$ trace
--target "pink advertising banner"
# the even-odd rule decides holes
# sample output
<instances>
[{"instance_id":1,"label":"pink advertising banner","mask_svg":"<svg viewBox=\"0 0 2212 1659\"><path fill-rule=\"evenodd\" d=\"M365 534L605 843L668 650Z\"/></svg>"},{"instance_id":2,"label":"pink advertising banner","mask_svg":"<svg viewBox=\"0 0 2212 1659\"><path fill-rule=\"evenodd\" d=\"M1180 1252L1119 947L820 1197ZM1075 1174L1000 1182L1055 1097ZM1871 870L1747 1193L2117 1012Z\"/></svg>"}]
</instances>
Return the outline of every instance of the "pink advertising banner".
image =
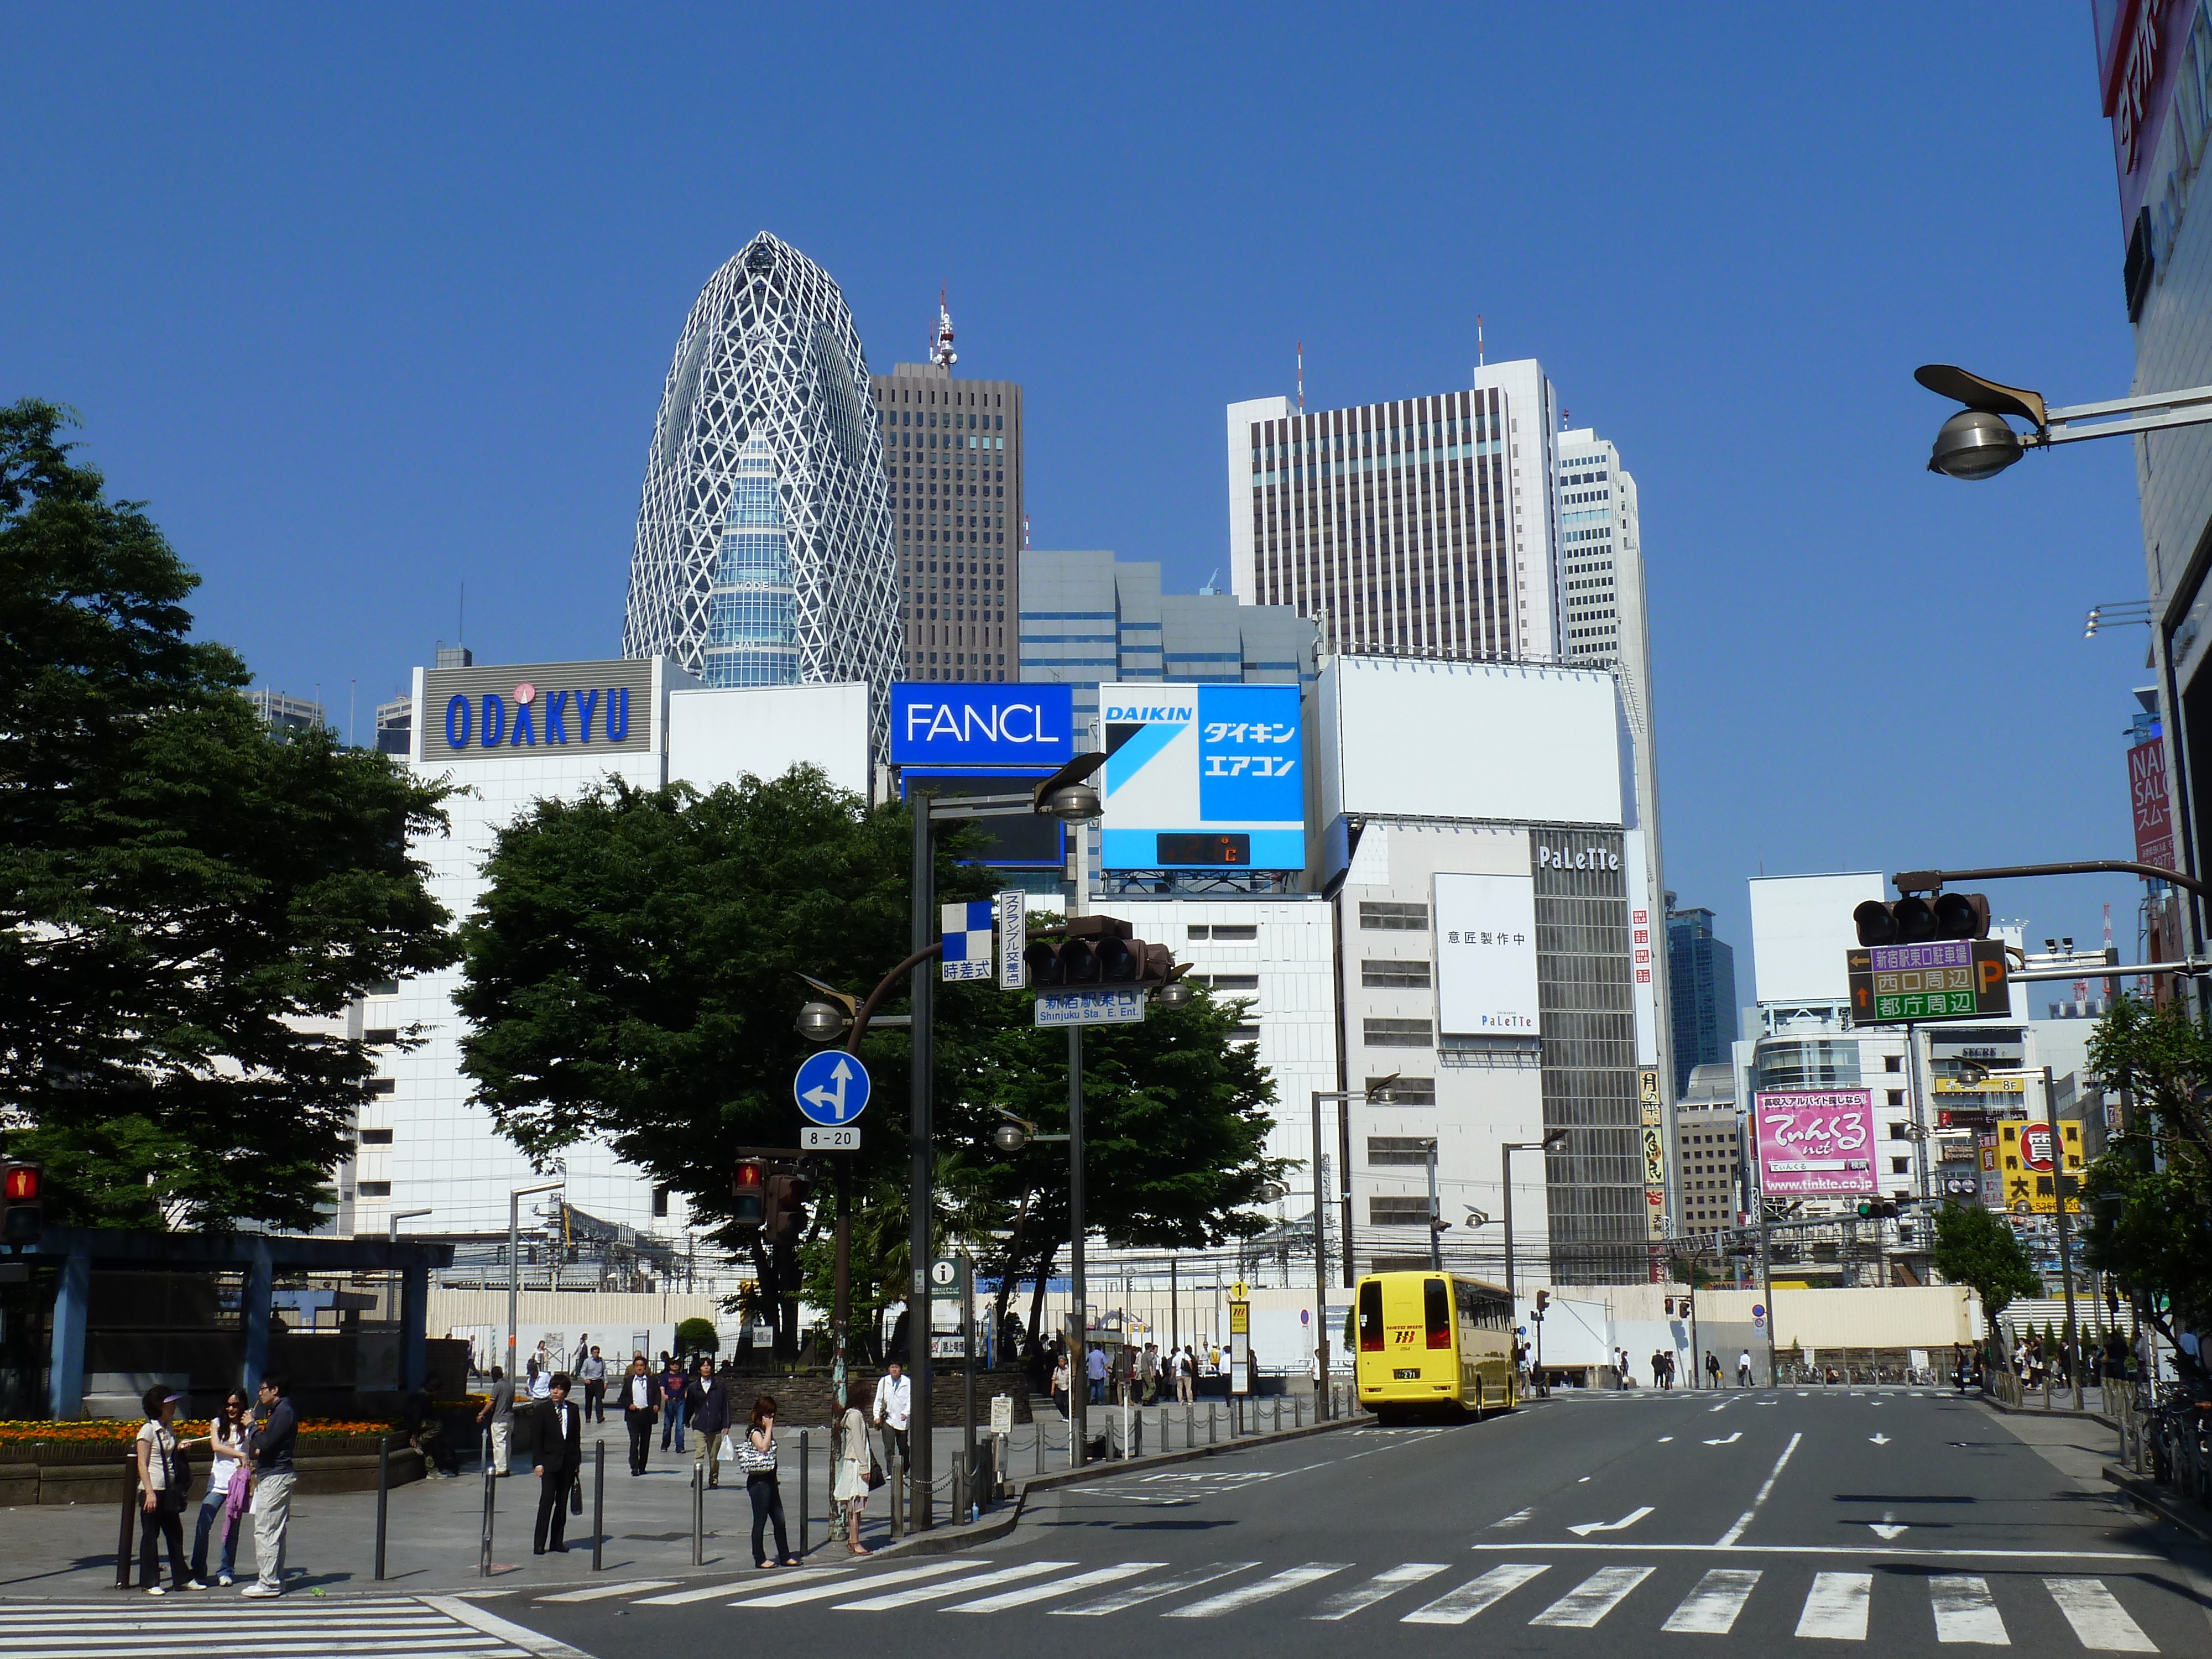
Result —
<instances>
[{"instance_id":1,"label":"pink advertising banner","mask_svg":"<svg viewBox=\"0 0 2212 1659\"><path fill-rule=\"evenodd\" d=\"M1760 1189L1769 1197L1857 1196L1875 1194L1875 1126L1871 1091L1864 1089L1759 1092L1754 1097Z\"/></svg>"}]
</instances>

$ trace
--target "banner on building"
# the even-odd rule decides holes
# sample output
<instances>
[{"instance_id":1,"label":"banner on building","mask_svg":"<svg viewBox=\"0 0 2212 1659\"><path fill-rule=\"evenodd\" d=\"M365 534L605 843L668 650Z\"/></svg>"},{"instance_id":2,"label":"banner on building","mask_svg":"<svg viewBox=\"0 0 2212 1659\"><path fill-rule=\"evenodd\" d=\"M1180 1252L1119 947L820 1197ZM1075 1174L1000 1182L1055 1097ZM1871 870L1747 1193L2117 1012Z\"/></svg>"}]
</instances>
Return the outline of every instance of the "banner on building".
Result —
<instances>
[{"instance_id":1,"label":"banner on building","mask_svg":"<svg viewBox=\"0 0 2212 1659\"><path fill-rule=\"evenodd\" d=\"M1863 1088L1760 1092L1753 1096L1759 1182L1762 1194L1769 1197L1867 1196L1878 1191L1875 1168L1875 1121L1871 1091Z\"/></svg>"},{"instance_id":2,"label":"banner on building","mask_svg":"<svg viewBox=\"0 0 2212 1659\"><path fill-rule=\"evenodd\" d=\"M2172 830L2168 796L2165 750L2162 739L2155 739L2129 749L2128 759L2136 861L2171 869L2175 867Z\"/></svg>"},{"instance_id":3,"label":"banner on building","mask_svg":"<svg viewBox=\"0 0 2212 1659\"><path fill-rule=\"evenodd\" d=\"M1433 877L1433 932L1439 1029L1446 1036L1536 1036L1540 1030L1533 876L1439 873Z\"/></svg>"}]
</instances>

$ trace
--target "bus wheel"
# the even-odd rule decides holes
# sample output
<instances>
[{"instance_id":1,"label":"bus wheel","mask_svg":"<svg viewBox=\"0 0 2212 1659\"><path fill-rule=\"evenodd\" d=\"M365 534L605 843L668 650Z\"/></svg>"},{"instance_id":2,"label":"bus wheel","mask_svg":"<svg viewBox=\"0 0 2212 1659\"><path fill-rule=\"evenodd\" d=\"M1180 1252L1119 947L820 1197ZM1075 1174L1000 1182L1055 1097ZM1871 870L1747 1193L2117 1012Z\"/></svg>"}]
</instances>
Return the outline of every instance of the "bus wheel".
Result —
<instances>
[{"instance_id":1,"label":"bus wheel","mask_svg":"<svg viewBox=\"0 0 2212 1659\"><path fill-rule=\"evenodd\" d=\"M1378 1403L1371 1410L1377 1425L1387 1427L1398 1426L1404 1419L1403 1413L1398 1408L1392 1406Z\"/></svg>"}]
</instances>

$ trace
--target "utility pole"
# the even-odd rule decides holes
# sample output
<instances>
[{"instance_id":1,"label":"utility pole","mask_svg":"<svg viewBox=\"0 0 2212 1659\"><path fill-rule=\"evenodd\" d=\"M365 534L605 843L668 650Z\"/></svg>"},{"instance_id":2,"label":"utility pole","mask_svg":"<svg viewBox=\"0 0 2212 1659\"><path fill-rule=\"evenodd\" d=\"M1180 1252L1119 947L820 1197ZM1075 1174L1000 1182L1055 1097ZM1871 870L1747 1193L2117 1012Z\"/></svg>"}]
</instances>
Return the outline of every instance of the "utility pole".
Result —
<instances>
[{"instance_id":1,"label":"utility pole","mask_svg":"<svg viewBox=\"0 0 2212 1659\"><path fill-rule=\"evenodd\" d=\"M932 1256L933 1157L933 982L927 970L915 973L911 985L910 1187L908 1354L914 1406L908 1471L911 1524L926 1532L933 1524L933 1425L930 1299L927 1277ZM931 798L918 789L913 794L912 906L910 950L918 954L928 950L935 933Z\"/></svg>"},{"instance_id":2,"label":"utility pole","mask_svg":"<svg viewBox=\"0 0 2212 1659\"><path fill-rule=\"evenodd\" d=\"M2067 1172L2065 1151L2056 1112L2053 1068L2047 1065L2041 1068L2048 1127L2051 1139L2057 1230L2065 1314L2065 1334L2074 1411L2084 1410L2081 1356L2080 1352L2070 1250L2069 1187L2075 1184Z\"/></svg>"},{"instance_id":3,"label":"utility pole","mask_svg":"<svg viewBox=\"0 0 2212 1659\"><path fill-rule=\"evenodd\" d=\"M1426 1141L1425 1159L1428 1194L1428 1218L1429 1250L1431 1272L1442 1272L1440 1215L1438 1211L1437 1169L1438 1142L1436 1137L1431 1137Z\"/></svg>"}]
</instances>

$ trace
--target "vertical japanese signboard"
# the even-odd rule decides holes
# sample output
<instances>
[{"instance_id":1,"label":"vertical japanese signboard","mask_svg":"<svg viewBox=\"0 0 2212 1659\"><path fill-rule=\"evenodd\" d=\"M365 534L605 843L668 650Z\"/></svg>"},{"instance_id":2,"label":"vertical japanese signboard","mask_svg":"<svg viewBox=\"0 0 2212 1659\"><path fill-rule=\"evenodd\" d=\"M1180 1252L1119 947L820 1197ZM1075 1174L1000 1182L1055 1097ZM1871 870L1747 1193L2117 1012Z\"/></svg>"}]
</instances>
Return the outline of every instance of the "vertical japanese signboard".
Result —
<instances>
[{"instance_id":1,"label":"vertical japanese signboard","mask_svg":"<svg viewBox=\"0 0 2212 1659\"><path fill-rule=\"evenodd\" d=\"M1759 1092L1753 1097L1760 1191L1766 1197L1822 1197L1868 1195L1877 1192L1874 1155L1875 1124L1871 1091L1865 1088Z\"/></svg>"},{"instance_id":2,"label":"vertical japanese signboard","mask_svg":"<svg viewBox=\"0 0 2212 1659\"><path fill-rule=\"evenodd\" d=\"M2162 739L2154 739L2128 750L2128 764L2136 861L2170 869L2175 867L2172 829L2168 798L2165 750Z\"/></svg>"}]
</instances>

